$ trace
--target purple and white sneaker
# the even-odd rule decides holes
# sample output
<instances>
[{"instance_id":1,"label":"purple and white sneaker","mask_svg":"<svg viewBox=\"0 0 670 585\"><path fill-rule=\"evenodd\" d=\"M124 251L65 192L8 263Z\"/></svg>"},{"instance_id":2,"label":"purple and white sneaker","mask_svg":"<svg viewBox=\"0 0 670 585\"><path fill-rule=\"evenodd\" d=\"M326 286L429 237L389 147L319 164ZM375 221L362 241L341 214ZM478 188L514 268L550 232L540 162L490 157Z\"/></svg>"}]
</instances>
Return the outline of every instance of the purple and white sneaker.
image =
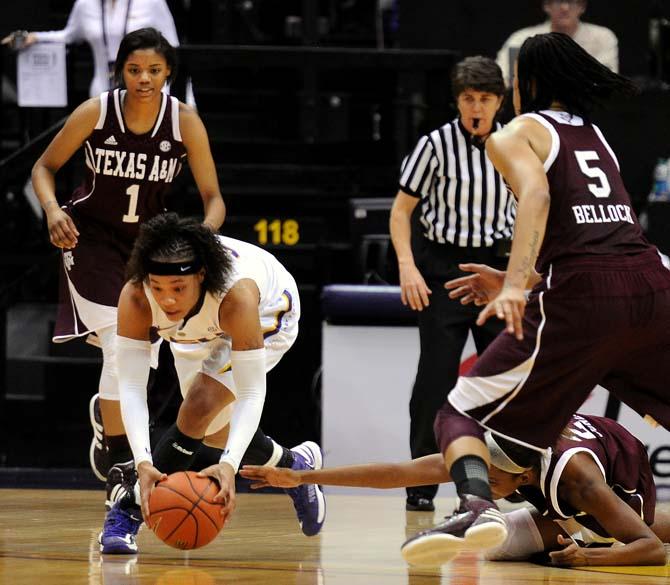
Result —
<instances>
[{"instance_id":1,"label":"purple and white sneaker","mask_svg":"<svg viewBox=\"0 0 670 585\"><path fill-rule=\"evenodd\" d=\"M130 495L116 502L106 516L102 532L99 536L100 552L104 554L138 554L136 539L137 534L143 522L140 507L134 503L134 497Z\"/></svg>"},{"instance_id":2,"label":"purple and white sneaker","mask_svg":"<svg viewBox=\"0 0 670 585\"><path fill-rule=\"evenodd\" d=\"M325 520L326 508L325 497L320 487L315 484L305 484L295 488L285 489L286 493L291 497L303 533L307 536L313 536L319 533ZM322 469L322 453L318 444L307 440L291 449L294 456L293 470L305 470Z\"/></svg>"},{"instance_id":3,"label":"purple and white sneaker","mask_svg":"<svg viewBox=\"0 0 670 585\"><path fill-rule=\"evenodd\" d=\"M410 564L438 566L450 561L462 550L481 551L500 546L506 540L508 533L505 517L493 502L476 496L466 494L461 496L460 507L443 522L430 529L420 532L406 541L401 548L402 557Z\"/></svg>"}]
</instances>

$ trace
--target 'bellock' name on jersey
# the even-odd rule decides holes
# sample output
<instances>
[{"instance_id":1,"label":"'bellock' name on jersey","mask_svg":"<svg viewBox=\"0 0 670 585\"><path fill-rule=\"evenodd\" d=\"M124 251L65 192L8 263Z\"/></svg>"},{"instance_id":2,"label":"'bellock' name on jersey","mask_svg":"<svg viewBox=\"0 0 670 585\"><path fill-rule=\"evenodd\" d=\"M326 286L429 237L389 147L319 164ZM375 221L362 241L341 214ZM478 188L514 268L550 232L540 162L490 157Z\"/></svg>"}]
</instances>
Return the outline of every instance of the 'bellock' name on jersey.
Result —
<instances>
[{"instance_id":1,"label":"'bellock' name on jersey","mask_svg":"<svg viewBox=\"0 0 670 585\"><path fill-rule=\"evenodd\" d=\"M572 207L575 218L577 224L590 223L602 223L625 222L635 225L632 215L630 206L622 204L612 205L605 205L599 204L597 205L576 205Z\"/></svg>"}]
</instances>

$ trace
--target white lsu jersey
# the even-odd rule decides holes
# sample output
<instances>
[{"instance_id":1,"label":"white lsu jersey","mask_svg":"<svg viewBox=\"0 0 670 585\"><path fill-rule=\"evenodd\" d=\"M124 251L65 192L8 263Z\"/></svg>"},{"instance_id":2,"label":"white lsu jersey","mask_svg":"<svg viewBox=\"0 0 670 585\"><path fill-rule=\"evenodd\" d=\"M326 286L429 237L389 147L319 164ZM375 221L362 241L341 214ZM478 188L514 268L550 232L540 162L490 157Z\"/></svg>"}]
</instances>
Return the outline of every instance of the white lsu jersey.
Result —
<instances>
[{"instance_id":1,"label":"white lsu jersey","mask_svg":"<svg viewBox=\"0 0 670 585\"><path fill-rule=\"evenodd\" d=\"M218 338L230 339L228 334L219 327L219 308L222 301L232 286L242 279L252 279L256 284L260 293L259 308L259 315L266 346L271 337L277 333L296 328L300 312L300 306L296 282L292 276L272 254L254 245L225 236L217 236L221 244L228 252L232 260L232 269L227 289L217 294L206 292L201 306L197 313L187 319L176 322L169 320L154 298L148 283L144 282L144 290L152 311L152 324L163 339L178 344L191 344L212 341Z\"/></svg>"},{"instance_id":2,"label":"white lsu jersey","mask_svg":"<svg viewBox=\"0 0 670 585\"><path fill-rule=\"evenodd\" d=\"M169 320L154 298L148 284L144 282L144 289L152 311L152 323L161 337L169 341L182 394L185 398L198 373L203 373L221 384L237 395L231 360L232 340L229 334L219 326L219 307L230 288L242 279L252 279L256 284L260 294L258 309L265 347L265 372L271 370L292 345L297 337L300 306L297 286L292 276L274 256L258 247L229 237L218 236L220 243L230 254L232 261L232 269L226 290L214 295L207 291L197 312L185 321L174 322ZM213 434L229 423L232 410L232 404L222 410L210 424L205 434Z\"/></svg>"}]
</instances>

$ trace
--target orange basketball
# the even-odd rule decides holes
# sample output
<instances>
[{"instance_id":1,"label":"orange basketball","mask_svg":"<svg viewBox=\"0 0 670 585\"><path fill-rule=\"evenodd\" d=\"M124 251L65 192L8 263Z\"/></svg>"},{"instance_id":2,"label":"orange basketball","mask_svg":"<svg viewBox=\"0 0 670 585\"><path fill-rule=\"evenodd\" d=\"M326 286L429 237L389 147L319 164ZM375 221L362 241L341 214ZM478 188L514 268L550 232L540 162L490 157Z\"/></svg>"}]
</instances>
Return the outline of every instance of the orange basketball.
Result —
<instances>
[{"instance_id":1,"label":"orange basketball","mask_svg":"<svg viewBox=\"0 0 670 585\"><path fill-rule=\"evenodd\" d=\"M173 473L164 481L158 483L152 491L149 502L150 516L150 523L155 534L164 542L170 546L185 550L199 548L211 542L217 535L223 526L223 518L221 514L222 505L214 502L214 497L219 491L219 485L209 477L198 477L195 472L187 471Z\"/></svg>"}]
</instances>

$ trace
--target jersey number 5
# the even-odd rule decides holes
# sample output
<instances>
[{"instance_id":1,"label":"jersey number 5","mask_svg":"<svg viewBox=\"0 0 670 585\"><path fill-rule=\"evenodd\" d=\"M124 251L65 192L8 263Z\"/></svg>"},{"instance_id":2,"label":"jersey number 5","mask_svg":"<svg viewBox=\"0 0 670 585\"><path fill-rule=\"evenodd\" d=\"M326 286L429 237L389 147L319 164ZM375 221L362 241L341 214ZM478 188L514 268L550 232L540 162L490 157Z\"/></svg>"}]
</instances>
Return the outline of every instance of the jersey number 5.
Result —
<instances>
[{"instance_id":1,"label":"jersey number 5","mask_svg":"<svg viewBox=\"0 0 670 585\"><path fill-rule=\"evenodd\" d=\"M587 182L589 191L597 198L605 198L609 196L611 192L611 188L606 175L602 169L595 165L589 163L600 160L596 151L588 150L590 151L574 151L578 164L582 173L589 178L596 180L598 182Z\"/></svg>"},{"instance_id":2,"label":"jersey number 5","mask_svg":"<svg viewBox=\"0 0 670 585\"><path fill-rule=\"evenodd\" d=\"M131 185L131 186L126 190L126 194L130 197L129 205L127 213L123 215L122 220L126 223L137 223L139 220L139 215L136 214L137 210L140 184Z\"/></svg>"}]
</instances>

